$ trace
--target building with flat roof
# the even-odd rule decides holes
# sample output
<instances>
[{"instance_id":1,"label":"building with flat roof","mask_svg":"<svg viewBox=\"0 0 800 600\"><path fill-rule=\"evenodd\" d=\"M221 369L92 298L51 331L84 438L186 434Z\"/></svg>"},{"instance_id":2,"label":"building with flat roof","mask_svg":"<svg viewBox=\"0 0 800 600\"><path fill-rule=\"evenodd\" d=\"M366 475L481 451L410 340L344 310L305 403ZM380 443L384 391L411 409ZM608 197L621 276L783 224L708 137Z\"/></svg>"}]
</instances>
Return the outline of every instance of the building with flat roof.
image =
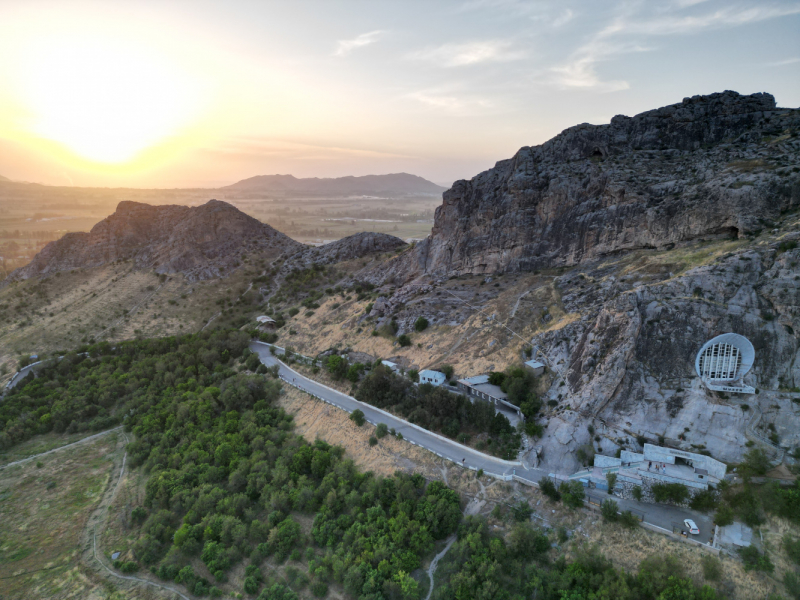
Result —
<instances>
[{"instance_id":1,"label":"building with flat roof","mask_svg":"<svg viewBox=\"0 0 800 600\"><path fill-rule=\"evenodd\" d=\"M446 376L442 373L437 371L431 370L423 370L419 372L419 384L427 383L435 386L439 386L446 382Z\"/></svg>"},{"instance_id":2,"label":"building with flat roof","mask_svg":"<svg viewBox=\"0 0 800 600\"><path fill-rule=\"evenodd\" d=\"M523 417L519 408L507 401L507 395L499 386L489 383L489 376L484 374L458 380L457 387L467 395L491 402L497 407L503 406L516 412L519 417Z\"/></svg>"},{"instance_id":3,"label":"building with flat roof","mask_svg":"<svg viewBox=\"0 0 800 600\"><path fill-rule=\"evenodd\" d=\"M529 360L524 363L525 367L532 371L535 376L540 376L544 373L545 365L539 361L533 360Z\"/></svg>"},{"instance_id":4,"label":"building with flat roof","mask_svg":"<svg viewBox=\"0 0 800 600\"><path fill-rule=\"evenodd\" d=\"M601 489L607 489L607 474L616 472L618 491L631 490L637 485L647 494L652 486L659 483L677 483L685 485L692 494L709 489L709 486L716 486L724 477L727 471L727 465L708 456L645 443L642 454L623 450L619 458L601 455L595 455L593 467L577 472L569 478L584 481L584 485ZM625 498L625 493L619 493Z\"/></svg>"}]
</instances>

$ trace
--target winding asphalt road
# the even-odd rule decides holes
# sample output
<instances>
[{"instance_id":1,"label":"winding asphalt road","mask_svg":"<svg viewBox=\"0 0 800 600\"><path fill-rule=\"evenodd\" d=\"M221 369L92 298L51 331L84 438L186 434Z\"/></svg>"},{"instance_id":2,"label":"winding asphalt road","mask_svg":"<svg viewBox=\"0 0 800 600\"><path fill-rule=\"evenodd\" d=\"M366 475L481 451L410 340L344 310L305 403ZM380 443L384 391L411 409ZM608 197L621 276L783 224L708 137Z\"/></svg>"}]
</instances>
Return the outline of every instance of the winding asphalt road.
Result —
<instances>
[{"instance_id":1,"label":"winding asphalt road","mask_svg":"<svg viewBox=\"0 0 800 600\"><path fill-rule=\"evenodd\" d=\"M295 371L272 355L270 346L261 342L251 342L250 348L267 367L278 365L280 376L289 384L350 413L357 409L361 409L367 420L374 425L382 423L402 434L404 439L428 450L441 457L473 470L482 469L485 473L504 477L515 475L533 484L549 474L545 471L527 467L518 461L508 461L487 455L410 423L391 414L310 379ZM711 518L695 511L666 505L642 503L610 496L594 488L588 492L600 500L610 498L617 502L620 511L629 510L641 515L647 523L672 531L673 524L681 523L685 518L691 518L697 523L701 533L692 539L705 542L713 535L713 527Z\"/></svg>"}]
</instances>

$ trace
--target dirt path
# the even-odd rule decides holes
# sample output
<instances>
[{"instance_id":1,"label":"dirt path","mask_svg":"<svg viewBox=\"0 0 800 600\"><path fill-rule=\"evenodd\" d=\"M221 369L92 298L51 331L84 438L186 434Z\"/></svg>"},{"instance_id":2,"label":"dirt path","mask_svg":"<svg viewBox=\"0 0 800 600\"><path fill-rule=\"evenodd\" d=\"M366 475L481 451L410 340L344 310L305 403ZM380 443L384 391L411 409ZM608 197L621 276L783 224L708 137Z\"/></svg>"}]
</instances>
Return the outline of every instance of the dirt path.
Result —
<instances>
[{"instance_id":1,"label":"dirt path","mask_svg":"<svg viewBox=\"0 0 800 600\"><path fill-rule=\"evenodd\" d=\"M425 600L430 600L434 587L434 574L437 568L439 560L444 557L458 537L454 534L448 538L445 548L434 557L427 571L430 582L429 590Z\"/></svg>"},{"instance_id":2,"label":"dirt path","mask_svg":"<svg viewBox=\"0 0 800 600\"><path fill-rule=\"evenodd\" d=\"M175 595L185 600L192 600L172 587L139 577L121 575L117 573L102 560L102 552L98 556L96 538L97 530L106 526L108 510L116 497L124 476L127 453L125 449L130 440L123 430L114 460L113 471L119 463L119 474L114 485L111 478L109 484L100 501L88 519L87 525L81 536L81 545L84 549L81 560L87 565L98 564L112 577L129 582L133 586L144 584ZM119 450L124 450L120 461Z\"/></svg>"},{"instance_id":3,"label":"dirt path","mask_svg":"<svg viewBox=\"0 0 800 600\"><path fill-rule=\"evenodd\" d=\"M83 438L75 442L56 448L22 459L4 465L0 465L0 470L16 465L27 462L31 460L63 450L85 442L93 440L119 430L123 427L118 425L118 427L96 434Z\"/></svg>"}]
</instances>

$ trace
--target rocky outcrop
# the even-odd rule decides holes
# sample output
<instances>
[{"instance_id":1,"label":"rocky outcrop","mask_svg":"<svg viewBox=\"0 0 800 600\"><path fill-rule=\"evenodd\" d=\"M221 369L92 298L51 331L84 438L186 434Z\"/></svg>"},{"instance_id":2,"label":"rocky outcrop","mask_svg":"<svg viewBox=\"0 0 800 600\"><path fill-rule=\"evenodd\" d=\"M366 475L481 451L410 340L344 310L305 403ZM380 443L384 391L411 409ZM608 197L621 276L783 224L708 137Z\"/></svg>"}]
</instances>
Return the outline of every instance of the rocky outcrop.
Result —
<instances>
[{"instance_id":1,"label":"rocky outcrop","mask_svg":"<svg viewBox=\"0 0 800 600\"><path fill-rule=\"evenodd\" d=\"M800 401L800 394L791 392L800 382L800 346L797 335L800 329L800 233L788 233L778 243L749 245L675 277L666 269L645 284L635 275L620 276L599 265L561 276L557 281L566 310L583 316L564 328L535 337L533 342L567 384L552 386L547 398L561 402L557 413L550 419L544 440L546 468L578 467L572 454L582 445L594 443L586 430L591 423L597 430L604 455L620 447L636 448L635 437L643 436L652 443L661 438L674 447L692 451L705 450L724 462L739 462L746 449L747 431L758 411L762 438L776 432L779 446L790 449L800 444L800 421L795 400ZM746 336L756 348L756 363L745 379L759 393L729 397L707 390L694 371L694 359L703 342L729 330Z\"/></svg>"},{"instance_id":2,"label":"rocky outcrop","mask_svg":"<svg viewBox=\"0 0 800 600\"><path fill-rule=\"evenodd\" d=\"M309 248L292 256L286 263L287 268L305 267L314 264L332 264L364 257L371 254L397 251L407 246L406 242L394 236L385 233L361 232L314 248Z\"/></svg>"},{"instance_id":3,"label":"rocky outcrop","mask_svg":"<svg viewBox=\"0 0 800 600\"><path fill-rule=\"evenodd\" d=\"M375 283L401 283L420 275L477 274L519 270L526 271L584 263L612 253L645 248L667 248L684 241L713 236L742 237L759 230L782 213L800 204L800 175L796 168L800 151L800 110L777 108L770 94L740 95L731 91L686 99L682 102L630 117L618 115L607 125L578 124L540 146L521 148L514 157L467 181L458 181L444 195L443 204L437 208L432 234L411 252L370 274Z\"/></svg>"},{"instance_id":4,"label":"rocky outcrop","mask_svg":"<svg viewBox=\"0 0 800 600\"><path fill-rule=\"evenodd\" d=\"M301 250L304 246L272 228L245 214L225 202L211 200L202 206L192 207L174 205L154 206L136 202L124 201L119 203L116 212L94 226L89 233L71 233L49 244L27 265L13 272L4 283L52 274L63 271L101 266L119 260L132 260L137 269L152 269L163 274L182 273L192 281L222 276L238 266L243 256L249 252L269 251L277 255L291 255Z\"/></svg>"}]
</instances>

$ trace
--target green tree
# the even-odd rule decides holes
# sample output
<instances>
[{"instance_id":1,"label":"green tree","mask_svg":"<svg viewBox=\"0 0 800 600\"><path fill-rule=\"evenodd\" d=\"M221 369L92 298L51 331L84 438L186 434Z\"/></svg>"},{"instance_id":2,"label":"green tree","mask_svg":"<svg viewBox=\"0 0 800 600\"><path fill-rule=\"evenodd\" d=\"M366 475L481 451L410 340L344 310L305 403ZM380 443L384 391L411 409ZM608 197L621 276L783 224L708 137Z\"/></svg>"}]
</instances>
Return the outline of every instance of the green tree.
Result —
<instances>
[{"instance_id":1,"label":"green tree","mask_svg":"<svg viewBox=\"0 0 800 600\"><path fill-rule=\"evenodd\" d=\"M364 413L359 409L355 409L350 415L350 420L354 422L360 428L366 421Z\"/></svg>"},{"instance_id":2,"label":"green tree","mask_svg":"<svg viewBox=\"0 0 800 600\"><path fill-rule=\"evenodd\" d=\"M410 337L406 334L401 334L397 339L398 344L402 347L407 347L411 345L411 341Z\"/></svg>"},{"instance_id":3,"label":"green tree","mask_svg":"<svg viewBox=\"0 0 800 600\"><path fill-rule=\"evenodd\" d=\"M414 327L416 332L422 332L428 327L429 323L427 319L421 316L415 321Z\"/></svg>"},{"instance_id":4,"label":"green tree","mask_svg":"<svg viewBox=\"0 0 800 600\"><path fill-rule=\"evenodd\" d=\"M604 500L601 506L601 513L603 517L606 521L612 522L616 522L618 519L618 505L616 501L609 499Z\"/></svg>"},{"instance_id":5,"label":"green tree","mask_svg":"<svg viewBox=\"0 0 800 600\"><path fill-rule=\"evenodd\" d=\"M606 478L608 486L608 494L612 494L617 480L617 474L610 472L606 474Z\"/></svg>"}]
</instances>

